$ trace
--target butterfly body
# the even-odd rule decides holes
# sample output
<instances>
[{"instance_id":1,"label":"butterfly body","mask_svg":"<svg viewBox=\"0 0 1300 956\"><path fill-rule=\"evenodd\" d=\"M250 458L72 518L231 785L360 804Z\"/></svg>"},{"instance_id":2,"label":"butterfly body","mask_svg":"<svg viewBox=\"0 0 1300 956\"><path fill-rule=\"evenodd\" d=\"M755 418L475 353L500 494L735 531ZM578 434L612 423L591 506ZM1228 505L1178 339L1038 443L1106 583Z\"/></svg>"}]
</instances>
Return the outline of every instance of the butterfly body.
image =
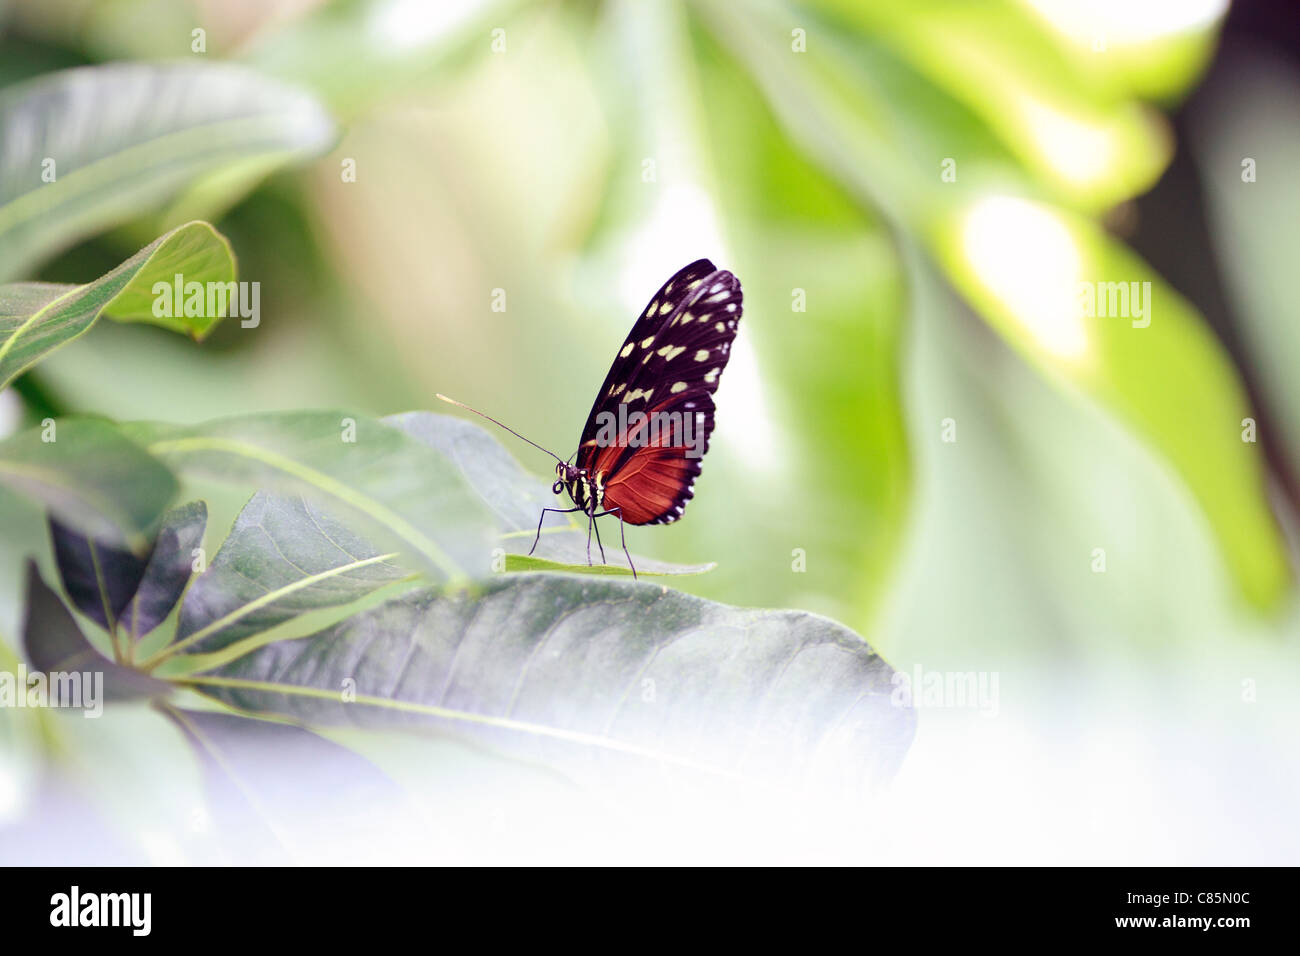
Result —
<instances>
[{"instance_id":1,"label":"butterfly body","mask_svg":"<svg viewBox=\"0 0 1300 956\"><path fill-rule=\"evenodd\" d=\"M603 489L594 477L588 476L586 469L570 465L566 462L558 462L556 469L558 479L552 489L553 493L558 494L562 491L566 491L576 507L584 511L602 508Z\"/></svg>"}]
</instances>

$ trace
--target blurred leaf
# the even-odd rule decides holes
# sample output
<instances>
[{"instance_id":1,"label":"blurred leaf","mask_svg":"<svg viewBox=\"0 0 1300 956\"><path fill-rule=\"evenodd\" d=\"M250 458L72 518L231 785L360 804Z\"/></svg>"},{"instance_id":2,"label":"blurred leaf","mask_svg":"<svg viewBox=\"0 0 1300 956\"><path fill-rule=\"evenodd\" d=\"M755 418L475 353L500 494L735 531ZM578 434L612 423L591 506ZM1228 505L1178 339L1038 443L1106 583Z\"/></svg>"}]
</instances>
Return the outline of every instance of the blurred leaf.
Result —
<instances>
[{"instance_id":1,"label":"blurred leaf","mask_svg":"<svg viewBox=\"0 0 1300 956\"><path fill-rule=\"evenodd\" d=\"M1200 3L1152 4L1136 10L1125 4L1079 4L1071 0L1031 0L1027 12L1044 21L1063 41L1073 55L1075 65L1098 96L1133 97L1173 102L1192 89L1214 53L1229 0L1212 0Z\"/></svg>"},{"instance_id":2,"label":"blurred leaf","mask_svg":"<svg viewBox=\"0 0 1300 956\"><path fill-rule=\"evenodd\" d=\"M0 279L23 275L48 256L89 235L154 210L189 183L232 165L277 158L284 165L326 150L334 137L333 123L312 97L240 67L222 64L165 64L112 63L54 73L0 91L0 141L7 147L0 171ZM43 180L53 162L54 182Z\"/></svg>"},{"instance_id":3,"label":"blurred leaf","mask_svg":"<svg viewBox=\"0 0 1300 956\"><path fill-rule=\"evenodd\" d=\"M109 425L93 420L72 418L51 422L48 426L23 432L0 442L0 483L43 504L58 520L82 534L141 555L147 552L152 530L178 489L176 479L165 466Z\"/></svg>"},{"instance_id":4,"label":"blurred leaf","mask_svg":"<svg viewBox=\"0 0 1300 956\"><path fill-rule=\"evenodd\" d=\"M164 316L155 315L155 283L166 283L173 305L169 311L183 312L183 298L174 294L175 276L182 275L184 283L232 283L236 278L236 263L229 244L210 224L193 221L155 240L112 271L85 286L42 283L17 283L0 285L0 389L51 352L87 332L102 314L121 322L145 322L188 334L200 342L223 316L218 308L213 314Z\"/></svg>"},{"instance_id":5,"label":"blurred leaf","mask_svg":"<svg viewBox=\"0 0 1300 956\"><path fill-rule=\"evenodd\" d=\"M461 0L455 3L421 3L408 0L340 0L319 6L284 29L266 34L245 54L245 61L262 71L314 90L338 114L351 117L386 95L390 95L450 65L461 65L491 51L492 29L502 26L508 16L521 5L520 0Z\"/></svg>"},{"instance_id":6,"label":"blurred leaf","mask_svg":"<svg viewBox=\"0 0 1300 956\"><path fill-rule=\"evenodd\" d=\"M370 762L354 752L297 726L224 713L192 710L163 705L160 710L179 727L203 766L208 802L230 861L242 864L296 862L295 851L359 836L341 830L358 827L379 836L404 798L395 783Z\"/></svg>"},{"instance_id":7,"label":"blurred leaf","mask_svg":"<svg viewBox=\"0 0 1300 956\"><path fill-rule=\"evenodd\" d=\"M1100 89L1063 38L1022 5L998 0L977 5L947 0L909 4L902 8L880 0L846 3L841 0L820 0L820 5L832 8L877 42L887 43L913 68L954 99L969 107L1039 183L1049 187L1060 200L1095 210L1104 209L1150 187L1167 164L1173 147L1162 117L1141 105ZM927 171L939 185L939 161L950 158L956 162L959 180L963 167L979 159L967 153L963 135L954 135L942 156L932 156ZM848 48L851 44L822 33L811 41L819 47L830 43ZM917 116L919 123L934 122L931 117Z\"/></svg>"},{"instance_id":8,"label":"blurred leaf","mask_svg":"<svg viewBox=\"0 0 1300 956\"><path fill-rule=\"evenodd\" d=\"M797 785L818 780L840 786L883 782L894 772L912 738L915 714L891 701L893 671L855 634L827 619L796 611L750 611L714 604L657 586L549 574L506 577L487 584L478 596L415 592L373 608L313 636L267 645L206 675L181 680L241 710L287 716L314 726L429 727L465 735L529 759L546 759L580 775L616 760L652 773L665 766Z\"/></svg>"},{"instance_id":9,"label":"blurred leaf","mask_svg":"<svg viewBox=\"0 0 1300 956\"><path fill-rule=\"evenodd\" d=\"M885 225L859 205L845 188L816 166L782 131L752 81L732 66L706 33L696 37L701 97L708 109L712 154L727 159L716 175L722 210L734 240L749 299L763 311L746 332L756 344L773 418L785 426L780 459L817 464L782 473L781 485L797 482L799 494L783 495L780 508L769 508L771 488L754 486L747 461L732 479L734 511L763 512L764 520L747 531L749 552L772 555L775 566L789 569L793 549L799 548L809 563L810 574L783 574L784 583L764 582L763 591L785 586L791 594L777 599L807 601L806 589L815 585L856 622L873 622L903 540L913 479L903 415L902 363L906 303L899 258ZM764 321L781 310L785 320Z\"/></svg>"},{"instance_id":10,"label":"blurred leaf","mask_svg":"<svg viewBox=\"0 0 1300 956\"><path fill-rule=\"evenodd\" d=\"M170 693L172 689L170 685L112 661L105 657L86 640L71 614L59 598L42 580L34 562L28 562L28 585L27 612L23 637L27 656L33 667L47 676L58 673L103 674L103 698L110 701L154 697Z\"/></svg>"},{"instance_id":11,"label":"blurred leaf","mask_svg":"<svg viewBox=\"0 0 1300 956\"><path fill-rule=\"evenodd\" d=\"M995 330L1059 383L1069 382L1138 429L1167 458L1195 494L1217 534L1228 567L1246 598L1257 606L1274 606L1290 584L1280 535L1267 505L1256 447L1240 440L1241 420L1251 414L1229 362L1196 313L1140 261L1090 221L1032 198L1039 187L973 139L968 142L981 161L959 163L956 181L944 182L939 175L943 159L968 155L958 127L948 126L952 111L916 107L909 97L936 93L904 66L874 54L868 70L838 39L824 38L825 51L803 58L782 47L780 5L757 4L762 16L744 19L720 4L702 3L709 25L755 76L781 122L817 162L838 178L855 197L883 210L905 230L922 238L949 276ZM1150 328L1132 328L1129 318L1080 318L1080 287L1151 282Z\"/></svg>"},{"instance_id":12,"label":"blurred leaf","mask_svg":"<svg viewBox=\"0 0 1300 956\"><path fill-rule=\"evenodd\" d=\"M47 519L43 509L38 503L14 493L0 481L0 554L0 655L6 648L15 653L18 646L26 587L25 578L27 559L43 555L48 548L49 536Z\"/></svg>"},{"instance_id":13,"label":"blurred leaf","mask_svg":"<svg viewBox=\"0 0 1300 956\"><path fill-rule=\"evenodd\" d=\"M568 515L547 513L535 551L529 556L544 508L569 507L573 504L551 493L552 480L545 480L526 472L486 428L451 417L427 412L411 412L384 418L385 422L443 453L459 468L468 486L474 490L498 518L507 571L555 570L608 575L631 575L618 536L618 525L615 519L605 518L605 564L587 565L587 522ZM713 563L692 565L669 563L634 554L632 560L639 575L703 574L714 567ZM593 534L592 560L599 563L599 551Z\"/></svg>"},{"instance_id":14,"label":"blurred leaf","mask_svg":"<svg viewBox=\"0 0 1300 956\"><path fill-rule=\"evenodd\" d=\"M219 650L248 637L270 629L308 611L347 604L405 576L404 571L390 563L396 554L382 554L338 521L302 497L283 497L260 491L245 506L209 568L195 580L183 603L174 645L168 652L204 653Z\"/></svg>"},{"instance_id":15,"label":"blurred leaf","mask_svg":"<svg viewBox=\"0 0 1300 956\"><path fill-rule=\"evenodd\" d=\"M161 527L138 587L120 619L133 640L147 635L166 618L179 599L193 572L193 550L201 545L207 519L207 510L204 501L193 501L164 515Z\"/></svg>"},{"instance_id":16,"label":"blurred leaf","mask_svg":"<svg viewBox=\"0 0 1300 956\"><path fill-rule=\"evenodd\" d=\"M391 543L437 579L461 582L488 573L493 537L493 518L450 459L395 429L364 417L340 412L284 412L222 419L187 428L141 423L122 426L154 454L187 475L302 494L321 501L342 518L352 516L362 523L358 530L382 547Z\"/></svg>"},{"instance_id":17,"label":"blurred leaf","mask_svg":"<svg viewBox=\"0 0 1300 956\"><path fill-rule=\"evenodd\" d=\"M1266 396L1265 406L1276 410L1277 448L1300 471L1300 326L1296 322L1294 279L1296 254L1300 247L1300 187L1292 171L1300 167L1300 125L1278 121L1279 116L1300 116L1300 74L1257 49L1227 53L1216 70L1216 80L1191 104L1189 148L1199 169L1210 225L1208 231L1249 360L1248 371L1258 377Z\"/></svg>"},{"instance_id":18,"label":"blurred leaf","mask_svg":"<svg viewBox=\"0 0 1300 956\"><path fill-rule=\"evenodd\" d=\"M992 196L970 206L935 232L935 249L953 282L1019 352L1058 383L1067 383L1117 414L1163 454L1197 498L1215 532L1229 569L1246 598L1259 607L1274 607L1290 586L1290 572L1280 532L1267 502L1258 445L1243 440L1243 421L1253 414L1230 361L1197 312L1132 253L1089 221L1021 198Z\"/></svg>"}]
</instances>

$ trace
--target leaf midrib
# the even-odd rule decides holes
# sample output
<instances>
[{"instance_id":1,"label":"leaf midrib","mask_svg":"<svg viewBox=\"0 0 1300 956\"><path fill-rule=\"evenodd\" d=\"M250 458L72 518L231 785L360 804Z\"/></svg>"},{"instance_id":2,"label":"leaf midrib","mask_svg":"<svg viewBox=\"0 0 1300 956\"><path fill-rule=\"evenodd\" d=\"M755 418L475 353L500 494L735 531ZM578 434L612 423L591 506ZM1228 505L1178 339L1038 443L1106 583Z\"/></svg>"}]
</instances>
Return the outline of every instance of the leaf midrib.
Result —
<instances>
[{"instance_id":1,"label":"leaf midrib","mask_svg":"<svg viewBox=\"0 0 1300 956\"><path fill-rule=\"evenodd\" d=\"M569 743L617 752L659 763L665 763L696 771L738 779L740 775L718 767L699 763L688 758L624 742L599 734L566 730L511 718L497 717L417 702L396 700L359 693L351 697L349 703L429 716L461 723L469 723L559 740ZM223 687L321 699L338 702L341 698L339 691L266 681L209 676L185 676L171 679L178 685Z\"/></svg>"},{"instance_id":2,"label":"leaf midrib","mask_svg":"<svg viewBox=\"0 0 1300 956\"><path fill-rule=\"evenodd\" d=\"M397 558L398 554L394 552L355 561L311 575L305 576L287 585L270 591L240 606L175 643L167 647L145 662L143 666L150 667L208 636L221 630L242 618L286 596L325 580L368 566Z\"/></svg>"}]
</instances>

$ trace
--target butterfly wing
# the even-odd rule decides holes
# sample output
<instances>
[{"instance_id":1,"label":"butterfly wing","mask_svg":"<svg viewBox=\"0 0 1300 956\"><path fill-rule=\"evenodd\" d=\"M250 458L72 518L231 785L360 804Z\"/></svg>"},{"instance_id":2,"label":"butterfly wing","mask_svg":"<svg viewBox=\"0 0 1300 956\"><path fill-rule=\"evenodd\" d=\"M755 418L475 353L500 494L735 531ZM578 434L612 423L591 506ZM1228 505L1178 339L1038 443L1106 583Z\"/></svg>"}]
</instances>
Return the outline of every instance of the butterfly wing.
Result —
<instances>
[{"instance_id":1,"label":"butterfly wing","mask_svg":"<svg viewBox=\"0 0 1300 956\"><path fill-rule=\"evenodd\" d=\"M597 396L580 442L577 462L599 481L604 509L619 509L624 520L632 524L669 523L680 517L693 493L693 480L699 475L714 423L713 395L729 357L743 307L741 284L731 272L716 269L708 259L700 259L675 274L651 300L623 344Z\"/></svg>"}]
</instances>

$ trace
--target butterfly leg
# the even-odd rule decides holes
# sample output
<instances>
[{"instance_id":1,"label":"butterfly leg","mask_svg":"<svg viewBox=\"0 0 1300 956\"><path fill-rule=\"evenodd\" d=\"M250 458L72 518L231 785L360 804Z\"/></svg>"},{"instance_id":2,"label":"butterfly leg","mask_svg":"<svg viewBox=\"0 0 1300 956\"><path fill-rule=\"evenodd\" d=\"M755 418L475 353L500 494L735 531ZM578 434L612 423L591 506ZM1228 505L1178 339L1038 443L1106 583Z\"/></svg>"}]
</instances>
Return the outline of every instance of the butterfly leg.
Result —
<instances>
[{"instance_id":1,"label":"butterfly leg","mask_svg":"<svg viewBox=\"0 0 1300 956\"><path fill-rule=\"evenodd\" d=\"M587 512L589 519L587 546L587 555L588 565L592 566L590 547L593 527L594 527L594 515L595 511L594 507Z\"/></svg>"},{"instance_id":2,"label":"butterfly leg","mask_svg":"<svg viewBox=\"0 0 1300 956\"><path fill-rule=\"evenodd\" d=\"M615 508L604 512L594 517L601 517L607 515L616 515L620 521L620 538L622 546L634 579L638 579L634 564L626 547L625 536L625 524L621 512L622 508Z\"/></svg>"},{"instance_id":3,"label":"butterfly leg","mask_svg":"<svg viewBox=\"0 0 1300 956\"><path fill-rule=\"evenodd\" d=\"M596 539L600 552L602 565L606 563L606 560L601 541L599 531L599 525L595 518L599 516L593 515L592 522L592 526L595 532Z\"/></svg>"},{"instance_id":4,"label":"butterfly leg","mask_svg":"<svg viewBox=\"0 0 1300 956\"><path fill-rule=\"evenodd\" d=\"M543 508L539 520L537 531L533 545L528 554L532 555L536 548L540 540L540 533L544 519L545 514L549 512L564 514L582 510L581 508L576 508L565 509Z\"/></svg>"}]
</instances>

